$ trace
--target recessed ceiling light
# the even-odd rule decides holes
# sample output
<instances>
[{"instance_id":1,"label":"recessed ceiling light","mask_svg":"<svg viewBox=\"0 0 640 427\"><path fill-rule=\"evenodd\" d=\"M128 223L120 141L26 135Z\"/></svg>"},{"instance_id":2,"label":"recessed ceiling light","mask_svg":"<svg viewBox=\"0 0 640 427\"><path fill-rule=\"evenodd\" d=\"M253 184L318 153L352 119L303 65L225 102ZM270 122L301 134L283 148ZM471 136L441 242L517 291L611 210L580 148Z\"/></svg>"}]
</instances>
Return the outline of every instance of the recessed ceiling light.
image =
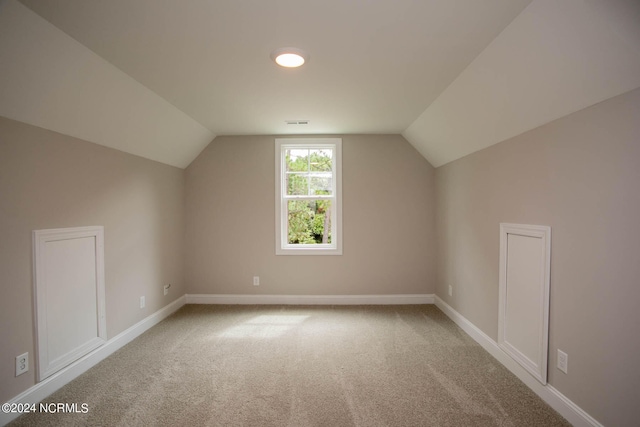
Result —
<instances>
[{"instance_id":1,"label":"recessed ceiling light","mask_svg":"<svg viewBox=\"0 0 640 427\"><path fill-rule=\"evenodd\" d=\"M308 59L308 55L302 49L290 48L282 48L274 50L271 54L271 59L275 61L279 65L283 67L292 68L298 67L304 64Z\"/></svg>"}]
</instances>

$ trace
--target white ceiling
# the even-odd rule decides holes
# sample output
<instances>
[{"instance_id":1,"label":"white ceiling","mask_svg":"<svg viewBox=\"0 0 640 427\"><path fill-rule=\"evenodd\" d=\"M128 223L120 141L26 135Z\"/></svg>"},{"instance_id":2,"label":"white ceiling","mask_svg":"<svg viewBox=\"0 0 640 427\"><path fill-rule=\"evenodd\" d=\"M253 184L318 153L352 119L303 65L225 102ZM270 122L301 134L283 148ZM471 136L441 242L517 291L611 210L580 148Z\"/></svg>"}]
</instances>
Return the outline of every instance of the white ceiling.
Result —
<instances>
[{"instance_id":1,"label":"white ceiling","mask_svg":"<svg viewBox=\"0 0 640 427\"><path fill-rule=\"evenodd\" d=\"M357 0L216 0L21 0L0 0L0 115L40 126L183 168L218 134L271 134L402 133L435 167L626 91L640 87L640 0L405 0L383 1ZM289 45L307 50L311 59L301 69L279 69L269 58L271 50ZM311 120L309 125L285 125L291 119Z\"/></svg>"},{"instance_id":2,"label":"white ceiling","mask_svg":"<svg viewBox=\"0 0 640 427\"><path fill-rule=\"evenodd\" d=\"M424 112L403 134L432 164L436 167L617 95L640 87L640 0L534 0L457 78Z\"/></svg>"}]
</instances>

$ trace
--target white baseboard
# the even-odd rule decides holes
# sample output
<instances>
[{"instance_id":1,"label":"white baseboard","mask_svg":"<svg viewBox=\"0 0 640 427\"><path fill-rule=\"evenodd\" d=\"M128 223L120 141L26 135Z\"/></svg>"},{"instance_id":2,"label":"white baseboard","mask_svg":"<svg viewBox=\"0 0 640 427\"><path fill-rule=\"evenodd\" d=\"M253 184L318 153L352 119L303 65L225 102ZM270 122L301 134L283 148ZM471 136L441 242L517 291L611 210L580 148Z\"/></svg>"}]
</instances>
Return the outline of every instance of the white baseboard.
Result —
<instances>
[{"instance_id":1,"label":"white baseboard","mask_svg":"<svg viewBox=\"0 0 640 427\"><path fill-rule=\"evenodd\" d=\"M502 350L495 341L483 332L467 319L436 295L434 298L436 306L441 310L488 352L514 374L548 404L558 412L574 426L579 427L604 427L599 422L552 386L548 384L544 386Z\"/></svg>"},{"instance_id":2,"label":"white baseboard","mask_svg":"<svg viewBox=\"0 0 640 427\"><path fill-rule=\"evenodd\" d=\"M186 300L184 295L109 340L105 344L44 380L36 384L6 403L38 403L51 394L106 358L161 321L183 306ZM4 426L21 414L18 413L8 413L0 412L0 425Z\"/></svg>"},{"instance_id":3,"label":"white baseboard","mask_svg":"<svg viewBox=\"0 0 640 427\"><path fill-rule=\"evenodd\" d=\"M258 305L391 305L434 304L434 294L408 294L386 295L259 295L255 294L251 295L233 294L186 294L186 304L235 304Z\"/></svg>"}]
</instances>

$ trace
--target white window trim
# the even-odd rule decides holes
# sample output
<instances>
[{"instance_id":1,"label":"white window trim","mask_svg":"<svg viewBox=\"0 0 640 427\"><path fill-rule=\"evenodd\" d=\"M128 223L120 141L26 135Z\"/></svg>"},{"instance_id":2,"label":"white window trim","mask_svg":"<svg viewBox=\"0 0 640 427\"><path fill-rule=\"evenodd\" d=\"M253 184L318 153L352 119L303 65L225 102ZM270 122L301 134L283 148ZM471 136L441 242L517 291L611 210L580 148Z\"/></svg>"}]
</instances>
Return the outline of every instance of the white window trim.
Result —
<instances>
[{"instance_id":1,"label":"white window trim","mask_svg":"<svg viewBox=\"0 0 640 427\"><path fill-rule=\"evenodd\" d=\"M276 189L275 193L276 247L276 255L342 255L342 174L342 138L275 138L275 183ZM285 183L281 176L284 169L284 162L283 149L292 146L300 147L302 145L320 147L324 146L333 148L334 152L333 164L335 188L335 201L332 205L332 244L298 244L292 245L287 243L287 217L283 213L285 200L282 196L285 191L284 187Z\"/></svg>"}]
</instances>

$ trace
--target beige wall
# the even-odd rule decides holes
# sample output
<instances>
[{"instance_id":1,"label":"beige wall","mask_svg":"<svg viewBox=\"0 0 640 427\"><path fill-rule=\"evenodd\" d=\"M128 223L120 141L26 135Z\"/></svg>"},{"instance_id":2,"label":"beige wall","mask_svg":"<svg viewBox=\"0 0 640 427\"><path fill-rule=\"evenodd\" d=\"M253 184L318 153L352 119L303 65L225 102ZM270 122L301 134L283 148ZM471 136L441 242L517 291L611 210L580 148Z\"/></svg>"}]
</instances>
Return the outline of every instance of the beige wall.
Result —
<instances>
[{"instance_id":1,"label":"beige wall","mask_svg":"<svg viewBox=\"0 0 640 427\"><path fill-rule=\"evenodd\" d=\"M355 136L343 136L343 211L344 247L342 256L275 256L275 191L274 136L217 137L186 170L186 202L187 222L185 267L187 288L189 293L248 294L288 294L309 295L434 293L434 169L399 135ZM252 286L253 275L261 276L261 286Z\"/></svg>"},{"instance_id":2,"label":"beige wall","mask_svg":"<svg viewBox=\"0 0 640 427\"><path fill-rule=\"evenodd\" d=\"M32 297L32 230L37 229L98 225L105 226L105 259L107 330L109 339L184 294L182 257L184 224L184 171L179 169L0 117L0 285L2 292L0 305L0 401L5 402L34 384L35 372ZM15 356L27 351L30 356L30 372L15 378ZM163 296L163 284L171 282L172 286L169 296ZM139 309L139 298L146 295L146 309Z\"/></svg>"},{"instance_id":3,"label":"beige wall","mask_svg":"<svg viewBox=\"0 0 640 427\"><path fill-rule=\"evenodd\" d=\"M552 229L550 343L550 384L605 425L636 425L639 416L637 392L640 388L640 200L640 90L636 90L591 107L439 168L436 172L437 279L437 294L491 337L497 339L498 306L499 222L549 225ZM569 354L568 376L556 369L556 354L558 347ZM454 297L448 297L447 285L454 285Z\"/></svg>"}]
</instances>

